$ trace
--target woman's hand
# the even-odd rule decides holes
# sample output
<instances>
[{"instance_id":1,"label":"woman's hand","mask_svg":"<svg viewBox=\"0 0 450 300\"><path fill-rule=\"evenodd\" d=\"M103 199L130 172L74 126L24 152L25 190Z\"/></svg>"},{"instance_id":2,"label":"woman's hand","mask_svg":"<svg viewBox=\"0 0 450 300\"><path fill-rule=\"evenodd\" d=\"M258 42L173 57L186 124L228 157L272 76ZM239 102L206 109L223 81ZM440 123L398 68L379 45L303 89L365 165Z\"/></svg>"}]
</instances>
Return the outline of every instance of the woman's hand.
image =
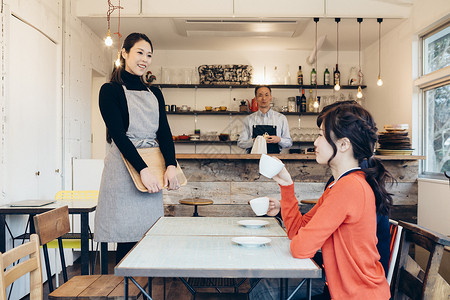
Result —
<instances>
[{"instance_id":1,"label":"woman's hand","mask_svg":"<svg viewBox=\"0 0 450 300\"><path fill-rule=\"evenodd\" d=\"M164 187L165 185L168 189L169 190L175 190L179 189L180 185L180 184L176 175L176 166L172 165L169 165L166 170L165 174L164 175Z\"/></svg>"},{"instance_id":2,"label":"woman's hand","mask_svg":"<svg viewBox=\"0 0 450 300\"><path fill-rule=\"evenodd\" d=\"M280 201L276 199L272 198L269 198L269 207L267 213L268 216L275 216L280 212L281 208Z\"/></svg>"},{"instance_id":3,"label":"woman's hand","mask_svg":"<svg viewBox=\"0 0 450 300\"><path fill-rule=\"evenodd\" d=\"M159 192L162 188L158 181L156 176L153 175L150 171L148 167L146 167L140 171L140 174L141 180L144 185L147 189L149 194L150 193L155 193Z\"/></svg>"},{"instance_id":4,"label":"woman's hand","mask_svg":"<svg viewBox=\"0 0 450 300\"><path fill-rule=\"evenodd\" d=\"M291 177L289 173L285 167L283 167L283 169L276 175L273 178L279 185L286 186L293 184L292 178Z\"/></svg>"}]
</instances>

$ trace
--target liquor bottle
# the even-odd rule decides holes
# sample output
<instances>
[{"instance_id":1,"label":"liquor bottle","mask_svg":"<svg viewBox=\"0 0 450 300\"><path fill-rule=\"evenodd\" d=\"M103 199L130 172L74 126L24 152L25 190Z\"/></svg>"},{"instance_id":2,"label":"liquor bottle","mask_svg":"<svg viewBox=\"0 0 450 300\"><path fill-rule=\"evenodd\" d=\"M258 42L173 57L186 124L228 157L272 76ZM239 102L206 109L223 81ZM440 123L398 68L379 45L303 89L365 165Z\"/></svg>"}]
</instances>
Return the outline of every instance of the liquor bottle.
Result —
<instances>
[{"instance_id":1,"label":"liquor bottle","mask_svg":"<svg viewBox=\"0 0 450 300\"><path fill-rule=\"evenodd\" d=\"M326 86L330 85L330 73L328 69L329 68L326 68L324 74L324 85Z\"/></svg>"},{"instance_id":2,"label":"liquor bottle","mask_svg":"<svg viewBox=\"0 0 450 300\"><path fill-rule=\"evenodd\" d=\"M296 112L301 112L301 96L296 96Z\"/></svg>"},{"instance_id":3,"label":"liquor bottle","mask_svg":"<svg viewBox=\"0 0 450 300\"><path fill-rule=\"evenodd\" d=\"M299 85L303 85L303 72L302 74L301 66L299 66L299 69L297 73L297 82Z\"/></svg>"},{"instance_id":4,"label":"liquor bottle","mask_svg":"<svg viewBox=\"0 0 450 300\"><path fill-rule=\"evenodd\" d=\"M305 94L305 90L303 89L302 88L301 104L301 110L299 111L304 112L308 111L307 110L306 107L307 109L307 102Z\"/></svg>"},{"instance_id":5,"label":"liquor bottle","mask_svg":"<svg viewBox=\"0 0 450 300\"><path fill-rule=\"evenodd\" d=\"M340 73L338 69L338 64L336 64L336 68L334 72L334 85L340 85Z\"/></svg>"},{"instance_id":6,"label":"liquor bottle","mask_svg":"<svg viewBox=\"0 0 450 300\"><path fill-rule=\"evenodd\" d=\"M309 97L307 101L307 112L314 112L314 100L312 94L312 89L310 89L310 93Z\"/></svg>"},{"instance_id":7,"label":"liquor bottle","mask_svg":"<svg viewBox=\"0 0 450 300\"><path fill-rule=\"evenodd\" d=\"M317 83L317 74L315 68L313 68L311 72L311 78L310 76L311 81L311 85L316 85Z\"/></svg>"},{"instance_id":8,"label":"liquor bottle","mask_svg":"<svg viewBox=\"0 0 450 300\"><path fill-rule=\"evenodd\" d=\"M320 102L320 96L318 96L317 95L316 100L313 105L314 109L314 112L318 113L319 112Z\"/></svg>"}]
</instances>

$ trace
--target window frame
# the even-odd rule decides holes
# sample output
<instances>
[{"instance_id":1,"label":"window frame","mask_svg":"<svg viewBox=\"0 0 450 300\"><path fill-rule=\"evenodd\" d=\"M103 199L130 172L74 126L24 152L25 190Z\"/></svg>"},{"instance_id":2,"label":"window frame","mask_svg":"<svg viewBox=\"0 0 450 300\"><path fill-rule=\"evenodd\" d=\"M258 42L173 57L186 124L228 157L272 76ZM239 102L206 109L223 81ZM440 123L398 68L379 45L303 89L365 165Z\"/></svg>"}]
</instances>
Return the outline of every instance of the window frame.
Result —
<instances>
[{"instance_id":1,"label":"window frame","mask_svg":"<svg viewBox=\"0 0 450 300\"><path fill-rule=\"evenodd\" d=\"M424 45L425 39L450 26L450 18L448 18L438 25L422 34L419 37L419 71L420 77L414 81L414 85L419 89L419 105L420 109L419 114L420 122L419 139L420 143L419 150L421 155L426 155L426 147L427 135L426 131L427 115L427 101L425 95L427 91L441 87L450 84L450 66L445 67L426 74L424 74L424 66L425 62ZM427 157L419 164L421 177L433 178L437 179L448 180L443 173L431 172L425 171Z\"/></svg>"}]
</instances>

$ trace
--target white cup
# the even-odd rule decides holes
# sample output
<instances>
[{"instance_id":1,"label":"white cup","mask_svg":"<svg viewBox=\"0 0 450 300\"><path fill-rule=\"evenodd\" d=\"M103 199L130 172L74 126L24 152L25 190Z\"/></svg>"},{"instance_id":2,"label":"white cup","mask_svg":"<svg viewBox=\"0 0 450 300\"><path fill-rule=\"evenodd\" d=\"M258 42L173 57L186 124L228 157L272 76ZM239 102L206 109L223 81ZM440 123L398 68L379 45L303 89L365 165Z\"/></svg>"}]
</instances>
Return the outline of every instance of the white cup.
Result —
<instances>
[{"instance_id":1,"label":"white cup","mask_svg":"<svg viewBox=\"0 0 450 300\"><path fill-rule=\"evenodd\" d=\"M257 216L261 216L266 214L268 210L269 206L269 198L267 197L259 197L261 198L257 198L250 200L250 205L252 209Z\"/></svg>"},{"instance_id":2,"label":"white cup","mask_svg":"<svg viewBox=\"0 0 450 300\"><path fill-rule=\"evenodd\" d=\"M284 165L282 162L268 155L264 154L262 154L260 159L259 166L259 170L260 174L261 174L268 178L271 178L276 175L283 169Z\"/></svg>"}]
</instances>

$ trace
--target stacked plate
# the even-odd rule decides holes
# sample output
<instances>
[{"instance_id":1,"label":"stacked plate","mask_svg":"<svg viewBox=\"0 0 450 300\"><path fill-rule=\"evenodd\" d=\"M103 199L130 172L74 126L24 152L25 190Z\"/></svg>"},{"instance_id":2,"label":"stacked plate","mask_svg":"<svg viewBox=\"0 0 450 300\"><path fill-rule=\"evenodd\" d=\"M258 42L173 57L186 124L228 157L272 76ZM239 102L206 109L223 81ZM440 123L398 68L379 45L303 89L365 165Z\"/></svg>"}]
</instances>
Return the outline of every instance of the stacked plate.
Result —
<instances>
[{"instance_id":1,"label":"stacked plate","mask_svg":"<svg viewBox=\"0 0 450 300\"><path fill-rule=\"evenodd\" d=\"M379 147L376 152L381 155L411 155L413 151L411 148L411 142L407 131L409 127L408 124L397 124L395 125L385 125L384 127L385 131L379 133L379 141L378 139Z\"/></svg>"}]
</instances>

